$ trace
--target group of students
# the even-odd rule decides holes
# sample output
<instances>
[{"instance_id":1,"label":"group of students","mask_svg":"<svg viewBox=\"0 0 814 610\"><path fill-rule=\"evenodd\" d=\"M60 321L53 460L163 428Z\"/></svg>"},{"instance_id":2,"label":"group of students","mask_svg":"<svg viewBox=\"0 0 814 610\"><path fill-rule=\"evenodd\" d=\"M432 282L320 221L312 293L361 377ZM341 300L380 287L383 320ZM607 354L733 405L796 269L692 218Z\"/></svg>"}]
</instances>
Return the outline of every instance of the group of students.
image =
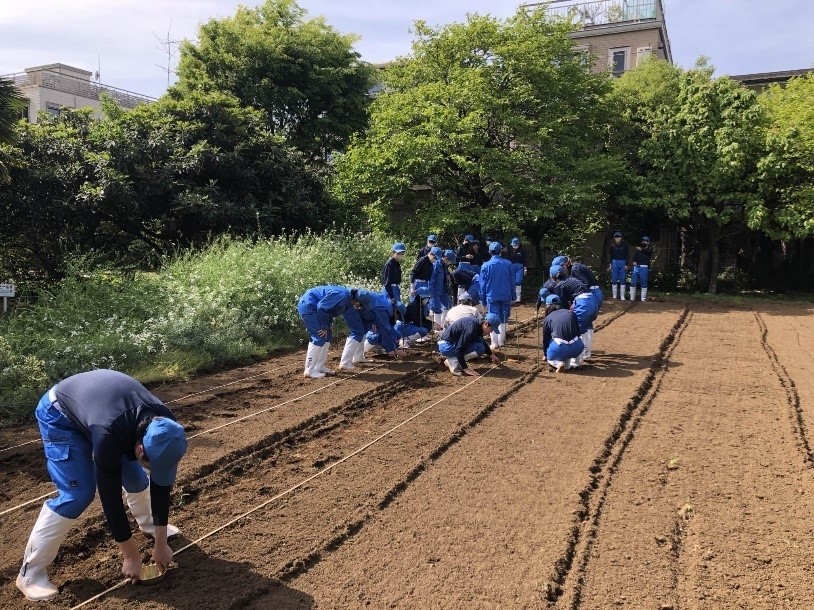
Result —
<instances>
[{"instance_id":1,"label":"group of students","mask_svg":"<svg viewBox=\"0 0 814 610\"><path fill-rule=\"evenodd\" d=\"M514 238L506 250L500 242L487 239L486 253L480 252L480 240L468 234L456 250L440 248L436 235L430 234L409 274L409 292L406 303L402 297L402 265L407 249L402 242L394 243L382 274L383 292L337 286L317 286L306 291L299 299L298 312L310 335L305 362L304 376L319 379L334 372L326 364L334 320L341 315L350 330L339 363L339 370L353 370L356 365L367 361L366 352L383 353L397 359L403 354L402 349L426 341L430 331L437 331L439 349L453 375L477 374L467 368L466 360L483 354L494 358L491 350L504 348L512 304L520 302L522 281L527 272L526 255L518 238ZM481 338L485 333L490 336L490 345L486 345Z\"/></svg>"}]
</instances>

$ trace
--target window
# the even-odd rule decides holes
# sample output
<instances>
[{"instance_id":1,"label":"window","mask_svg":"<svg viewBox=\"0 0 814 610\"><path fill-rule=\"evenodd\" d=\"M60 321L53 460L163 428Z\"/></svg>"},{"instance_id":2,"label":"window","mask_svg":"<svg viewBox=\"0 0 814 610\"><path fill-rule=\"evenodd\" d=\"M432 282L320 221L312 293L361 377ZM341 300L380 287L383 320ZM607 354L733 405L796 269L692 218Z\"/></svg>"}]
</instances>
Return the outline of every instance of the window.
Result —
<instances>
[{"instance_id":1,"label":"window","mask_svg":"<svg viewBox=\"0 0 814 610\"><path fill-rule=\"evenodd\" d=\"M611 68L611 72L614 77L620 77L629 66L628 61L630 48L623 48L609 49L609 64Z\"/></svg>"},{"instance_id":2,"label":"window","mask_svg":"<svg viewBox=\"0 0 814 610\"><path fill-rule=\"evenodd\" d=\"M642 64L643 61L653 53L651 47L637 47L637 61L636 65L637 67Z\"/></svg>"},{"instance_id":3,"label":"window","mask_svg":"<svg viewBox=\"0 0 814 610\"><path fill-rule=\"evenodd\" d=\"M29 105L30 103L28 99L24 99L24 103L21 108L21 114L20 118L26 121L26 122L30 122L29 117Z\"/></svg>"},{"instance_id":4,"label":"window","mask_svg":"<svg viewBox=\"0 0 814 610\"><path fill-rule=\"evenodd\" d=\"M61 110L61 106L57 104L46 103L46 111L50 117L59 117Z\"/></svg>"}]
</instances>

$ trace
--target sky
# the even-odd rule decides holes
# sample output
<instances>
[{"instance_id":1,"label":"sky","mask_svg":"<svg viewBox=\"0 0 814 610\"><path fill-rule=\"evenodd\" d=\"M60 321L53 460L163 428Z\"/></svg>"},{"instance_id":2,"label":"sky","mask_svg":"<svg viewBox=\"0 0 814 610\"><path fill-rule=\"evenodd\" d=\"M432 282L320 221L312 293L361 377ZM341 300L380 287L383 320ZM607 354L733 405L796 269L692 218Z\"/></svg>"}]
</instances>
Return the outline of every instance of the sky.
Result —
<instances>
[{"instance_id":1,"label":"sky","mask_svg":"<svg viewBox=\"0 0 814 610\"><path fill-rule=\"evenodd\" d=\"M154 97L161 95L167 88L169 67L174 68L177 61L177 44L166 45L164 41L195 40L199 24L214 19L233 15L238 5L256 6L261 0L38 0L34 5L13 0L0 0L0 75L23 72L24 68L53 63L62 63L100 73L100 83ZM691 67L700 55L708 56L717 74L744 74L814 67L814 3L809 0L663 0L674 62L683 67ZM341 33L353 33L361 37L355 47L365 61L380 63L411 52L411 24L419 18L434 27L465 20L466 13L488 14L503 19L513 14L521 2L514 0L297 0L300 7L308 11L309 16L323 16L328 24ZM169 83L174 82L174 74L169 73Z\"/></svg>"}]
</instances>

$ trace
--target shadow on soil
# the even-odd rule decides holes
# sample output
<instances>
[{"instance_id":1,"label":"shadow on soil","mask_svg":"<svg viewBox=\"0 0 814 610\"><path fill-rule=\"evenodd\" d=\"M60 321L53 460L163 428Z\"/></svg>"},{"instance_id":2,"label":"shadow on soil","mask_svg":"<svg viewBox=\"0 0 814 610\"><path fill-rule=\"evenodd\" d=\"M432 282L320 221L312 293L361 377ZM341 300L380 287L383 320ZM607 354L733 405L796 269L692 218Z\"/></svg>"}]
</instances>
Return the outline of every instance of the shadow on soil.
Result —
<instances>
[{"instance_id":1,"label":"shadow on soil","mask_svg":"<svg viewBox=\"0 0 814 610\"><path fill-rule=\"evenodd\" d=\"M177 557L178 568L169 571L162 580L153 585L125 586L110 593L107 598L111 606L138 606L152 604L180 609L198 610L202 608L225 610L272 608L279 610L311 610L314 606L314 599L309 595L292 588L279 580L259 575L251 563L230 561L215 558L194 546ZM63 589L82 601L99 593L100 582L87 579L79 579L67 582Z\"/></svg>"},{"instance_id":2,"label":"shadow on soil","mask_svg":"<svg viewBox=\"0 0 814 610\"><path fill-rule=\"evenodd\" d=\"M654 356L644 356L636 357L625 354L611 353L605 353L595 349L592 360L579 369L567 372L570 374L574 373L587 376L606 377L626 377L633 376L637 371L648 370L653 364ZM670 367L682 366L680 362L670 361Z\"/></svg>"}]
</instances>

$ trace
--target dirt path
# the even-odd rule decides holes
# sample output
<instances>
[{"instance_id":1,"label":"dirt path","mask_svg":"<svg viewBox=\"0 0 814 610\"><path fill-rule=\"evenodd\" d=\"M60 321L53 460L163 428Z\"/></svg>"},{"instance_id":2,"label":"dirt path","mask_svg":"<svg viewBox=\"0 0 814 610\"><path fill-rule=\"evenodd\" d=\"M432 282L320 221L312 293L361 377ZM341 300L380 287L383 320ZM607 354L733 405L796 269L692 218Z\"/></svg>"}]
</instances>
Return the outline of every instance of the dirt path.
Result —
<instances>
[{"instance_id":1,"label":"dirt path","mask_svg":"<svg viewBox=\"0 0 814 610\"><path fill-rule=\"evenodd\" d=\"M168 400L185 397L173 407L195 437L183 464L172 519L183 528L183 540L173 542L179 566L157 587L121 587L85 608L201 608L657 608L811 608L807 512L812 490L808 433L808 369L795 363L805 357L806 336L814 336L814 319L777 308L770 313L650 302L645 304L609 303L598 321L594 364L579 372L557 375L537 367L536 329L525 327L505 366L478 365L484 378L453 378L425 353L400 363L388 363L341 382L302 380L299 353L159 391ZM63 593L43 608L70 608L120 582L118 557L95 510L70 534L50 574ZM12 583L38 503L0 517L0 608L26 607ZM0 453L4 487L0 511L47 489L38 450ZM790 327L802 341L789 347Z\"/></svg>"}]
</instances>

